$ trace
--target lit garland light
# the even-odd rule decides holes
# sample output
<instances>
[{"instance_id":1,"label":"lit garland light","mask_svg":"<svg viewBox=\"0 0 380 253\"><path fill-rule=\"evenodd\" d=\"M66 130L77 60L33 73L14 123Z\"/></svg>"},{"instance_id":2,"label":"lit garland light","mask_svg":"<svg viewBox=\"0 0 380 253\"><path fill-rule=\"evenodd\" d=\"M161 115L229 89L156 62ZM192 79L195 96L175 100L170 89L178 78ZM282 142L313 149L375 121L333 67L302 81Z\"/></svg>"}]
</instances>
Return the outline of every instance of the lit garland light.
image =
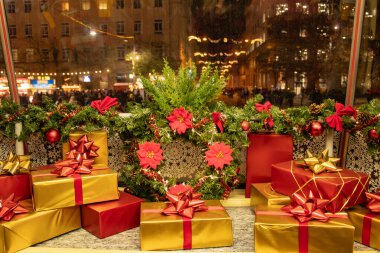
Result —
<instances>
[{"instance_id":1,"label":"lit garland light","mask_svg":"<svg viewBox=\"0 0 380 253\"><path fill-rule=\"evenodd\" d=\"M205 53L200 52L196 52L195 51L194 56L198 56L203 58L204 57L213 57L225 56L230 57L234 55L240 56L238 55L242 54L246 54L246 51L238 51L236 52L229 53L227 52L212 53L208 53L204 52Z\"/></svg>"},{"instance_id":2,"label":"lit garland light","mask_svg":"<svg viewBox=\"0 0 380 253\"><path fill-rule=\"evenodd\" d=\"M190 35L189 37L188 35L188 41L190 41L194 40L198 42L199 43L205 42L209 42L215 44L222 43L220 42L226 43L243 44L245 43L246 44L248 43L253 44L256 42L263 42L263 39L261 38L249 39L248 38L240 40L236 40L231 38L227 38L227 37L217 39L213 39L209 37L205 37L201 38L194 35Z\"/></svg>"}]
</instances>

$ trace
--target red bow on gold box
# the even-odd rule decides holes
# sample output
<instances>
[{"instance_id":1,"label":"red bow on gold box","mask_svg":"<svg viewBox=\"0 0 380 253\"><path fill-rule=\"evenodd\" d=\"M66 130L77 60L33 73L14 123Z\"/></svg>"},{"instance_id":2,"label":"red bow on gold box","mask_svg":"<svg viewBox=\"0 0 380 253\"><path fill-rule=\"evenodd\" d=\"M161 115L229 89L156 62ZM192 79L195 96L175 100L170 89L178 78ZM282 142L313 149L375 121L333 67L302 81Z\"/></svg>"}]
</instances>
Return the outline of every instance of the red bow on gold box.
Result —
<instances>
[{"instance_id":1,"label":"red bow on gold box","mask_svg":"<svg viewBox=\"0 0 380 253\"><path fill-rule=\"evenodd\" d=\"M12 219L14 215L24 213L28 213L29 211L20 205L19 204L19 203L14 201L14 194L12 194L7 198L2 200L1 198L0 201L0 221L8 221Z\"/></svg>"},{"instance_id":2,"label":"red bow on gold box","mask_svg":"<svg viewBox=\"0 0 380 253\"><path fill-rule=\"evenodd\" d=\"M378 193L369 193L367 192L365 193L367 197L369 200L366 206L371 212L376 213L380 212L380 191L376 192Z\"/></svg>"}]
</instances>

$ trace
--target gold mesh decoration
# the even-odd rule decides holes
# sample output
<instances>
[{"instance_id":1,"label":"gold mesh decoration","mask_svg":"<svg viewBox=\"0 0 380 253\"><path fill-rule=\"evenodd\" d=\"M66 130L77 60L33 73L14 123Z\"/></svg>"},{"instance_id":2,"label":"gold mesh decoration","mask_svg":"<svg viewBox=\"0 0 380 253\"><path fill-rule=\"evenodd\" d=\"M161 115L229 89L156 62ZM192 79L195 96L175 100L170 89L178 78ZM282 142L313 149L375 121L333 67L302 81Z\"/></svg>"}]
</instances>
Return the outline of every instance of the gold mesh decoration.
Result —
<instances>
[{"instance_id":1,"label":"gold mesh decoration","mask_svg":"<svg viewBox=\"0 0 380 253\"><path fill-rule=\"evenodd\" d=\"M160 168L161 175L165 178L172 178L177 180L177 182L183 182L200 174L204 174L207 167L207 163L205 160L204 149L203 151L202 147L197 146L190 141L180 139L176 139L170 143L161 145L163 150L164 158L163 162Z\"/></svg>"}]
</instances>

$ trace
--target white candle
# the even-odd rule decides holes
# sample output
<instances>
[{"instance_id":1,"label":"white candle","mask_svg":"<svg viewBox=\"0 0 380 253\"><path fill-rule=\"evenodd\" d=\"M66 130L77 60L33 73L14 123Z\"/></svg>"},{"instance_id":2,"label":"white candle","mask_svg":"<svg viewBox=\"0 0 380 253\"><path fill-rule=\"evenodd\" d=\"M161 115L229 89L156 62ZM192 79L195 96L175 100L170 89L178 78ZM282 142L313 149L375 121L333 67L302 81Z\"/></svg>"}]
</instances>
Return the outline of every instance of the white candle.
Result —
<instances>
[{"instance_id":1,"label":"white candle","mask_svg":"<svg viewBox=\"0 0 380 253\"><path fill-rule=\"evenodd\" d=\"M334 134L334 130L329 128L327 129L326 130L326 144L325 148L328 149L329 153L327 154L331 157L333 157L333 148Z\"/></svg>"},{"instance_id":2,"label":"white candle","mask_svg":"<svg viewBox=\"0 0 380 253\"><path fill-rule=\"evenodd\" d=\"M22 141L20 141L16 140L16 154L19 155L24 155L24 145ZM15 133L18 139L19 135L20 136L22 129L22 123L20 122L16 122L15 125Z\"/></svg>"}]
</instances>

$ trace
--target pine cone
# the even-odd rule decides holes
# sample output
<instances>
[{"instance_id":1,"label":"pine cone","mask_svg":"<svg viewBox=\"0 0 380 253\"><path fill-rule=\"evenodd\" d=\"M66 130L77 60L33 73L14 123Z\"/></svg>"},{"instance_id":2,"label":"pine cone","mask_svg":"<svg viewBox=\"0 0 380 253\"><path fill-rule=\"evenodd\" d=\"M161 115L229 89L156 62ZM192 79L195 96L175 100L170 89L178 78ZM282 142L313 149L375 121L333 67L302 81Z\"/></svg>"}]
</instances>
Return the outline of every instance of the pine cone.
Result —
<instances>
[{"instance_id":1,"label":"pine cone","mask_svg":"<svg viewBox=\"0 0 380 253\"><path fill-rule=\"evenodd\" d=\"M325 105L323 104L316 104L314 103L310 105L309 108L311 114L317 115L321 113L323 108L324 108Z\"/></svg>"},{"instance_id":2,"label":"pine cone","mask_svg":"<svg viewBox=\"0 0 380 253\"><path fill-rule=\"evenodd\" d=\"M66 105L64 104L59 104L57 107L57 112L61 115L65 117L66 117L69 112L69 111Z\"/></svg>"},{"instance_id":3,"label":"pine cone","mask_svg":"<svg viewBox=\"0 0 380 253\"><path fill-rule=\"evenodd\" d=\"M371 121L373 117L368 113L367 112L363 112L359 111L357 118L358 124L361 125L366 125Z\"/></svg>"}]
</instances>

